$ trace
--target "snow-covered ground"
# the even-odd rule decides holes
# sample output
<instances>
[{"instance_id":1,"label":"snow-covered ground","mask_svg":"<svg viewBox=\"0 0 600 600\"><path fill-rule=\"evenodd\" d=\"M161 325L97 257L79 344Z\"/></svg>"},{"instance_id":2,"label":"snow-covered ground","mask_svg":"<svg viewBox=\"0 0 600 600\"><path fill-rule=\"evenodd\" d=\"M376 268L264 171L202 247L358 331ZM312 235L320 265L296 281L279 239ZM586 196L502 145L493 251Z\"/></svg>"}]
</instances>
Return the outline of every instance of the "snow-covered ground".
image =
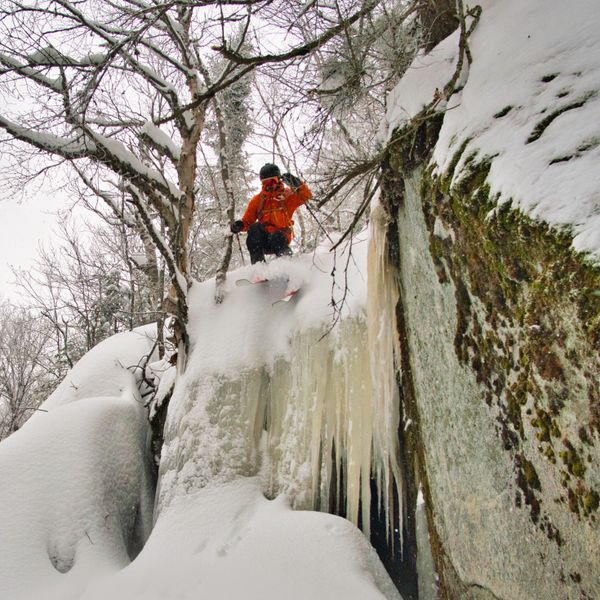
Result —
<instances>
[{"instance_id":1,"label":"snow-covered ground","mask_svg":"<svg viewBox=\"0 0 600 600\"><path fill-rule=\"evenodd\" d=\"M153 350L151 328L144 328L105 340L82 359L34 417L23 428L0 445L0 479L8 484L0 487L0 597L15 600L91 600L110 597L116 600L266 599L380 600L400 597L365 536L347 520L329 514L292 509L286 493L266 500L261 475L245 476L235 471L236 448L215 441L214 457L222 461L220 471L213 478L169 478L167 467L160 483L168 498L154 514L155 524L150 534L154 494L149 469L147 418L138 390L141 371L135 367ZM342 310L345 317L363 312L366 299L366 236L355 239L353 256L329 254L329 246L322 246L316 253L242 269L229 275L224 303L214 305L214 280L195 284L191 297L192 347L187 371L173 397L170 421L180 437L193 439L188 455L166 444L164 453L167 458L174 452L185 459L184 472L211 472L202 462L207 439L192 437L207 413L199 409L210 400L193 386L198 377L220 377L270 363L289 352L291 339L302 330L332 322L331 298L347 297ZM278 283L289 277L289 286L302 288L293 302L272 305L287 284L237 287L234 280L260 274ZM182 410L189 400L195 406L186 422ZM203 423L204 431L211 435L210 423ZM335 265L338 275L334 281L330 276ZM227 421L235 431L236 418Z\"/></svg>"},{"instance_id":2,"label":"snow-covered ground","mask_svg":"<svg viewBox=\"0 0 600 600\"><path fill-rule=\"evenodd\" d=\"M473 63L461 74L462 89L437 106L446 112L433 160L439 173L445 173L458 150L467 143L454 172L456 181L467 161L476 153L478 160L491 159L488 181L499 205L508 202L532 217L569 231L573 237L573 247L600 263L600 81L600 12L597 0L566 2L559 0L484 0L467 4L483 7L481 18L469 40ZM389 137L395 128L403 125L433 100L436 88L442 90L455 71L459 33L455 33L428 54L418 56L389 98L385 134Z\"/></svg>"},{"instance_id":3,"label":"snow-covered ground","mask_svg":"<svg viewBox=\"0 0 600 600\"><path fill-rule=\"evenodd\" d=\"M0 597L8 599L79 598L91 580L123 568L139 550L151 530L154 487L147 454L147 418L136 386L136 375L126 367L138 364L141 357L151 351L153 343L147 327L110 338L93 349L75 366L61 385L23 427L0 444Z\"/></svg>"},{"instance_id":4,"label":"snow-covered ground","mask_svg":"<svg viewBox=\"0 0 600 600\"><path fill-rule=\"evenodd\" d=\"M272 501L264 498L257 478L242 478L228 484L211 485L186 495L178 496L168 510L162 513L142 553L131 565L116 576L97 583L82 597L86 600L102 600L108 597L131 600L169 599L188 600L203 598L214 600L303 600L307 598L373 600L398 597L374 552L362 534L346 520L323 513L291 510L283 496ZM385 597L376 585L376 580L387 593Z\"/></svg>"}]
</instances>

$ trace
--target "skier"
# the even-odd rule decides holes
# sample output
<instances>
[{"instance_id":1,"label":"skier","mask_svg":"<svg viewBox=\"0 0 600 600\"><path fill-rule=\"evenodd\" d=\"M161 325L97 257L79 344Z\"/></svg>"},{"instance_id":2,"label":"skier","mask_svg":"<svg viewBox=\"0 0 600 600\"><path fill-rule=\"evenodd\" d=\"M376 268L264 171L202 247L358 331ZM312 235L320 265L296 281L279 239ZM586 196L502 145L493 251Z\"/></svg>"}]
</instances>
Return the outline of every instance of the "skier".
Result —
<instances>
[{"instance_id":1,"label":"skier","mask_svg":"<svg viewBox=\"0 0 600 600\"><path fill-rule=\"evenodd\" d=\"M251 199L242 219L234 221L231 225L231 232L237 234L243 231L247 231L247 246L251 259L252 264L265 260L265 254L274 254L278 256L293 254L289 246L293 236L293 224L292 215L298 207L305 203L312 197L312 193L306 183L296 176L289 173L280 174L280 169L274 164L268 162L260 169L259 176L263 189Z\"/></svg>"}]
</instances>

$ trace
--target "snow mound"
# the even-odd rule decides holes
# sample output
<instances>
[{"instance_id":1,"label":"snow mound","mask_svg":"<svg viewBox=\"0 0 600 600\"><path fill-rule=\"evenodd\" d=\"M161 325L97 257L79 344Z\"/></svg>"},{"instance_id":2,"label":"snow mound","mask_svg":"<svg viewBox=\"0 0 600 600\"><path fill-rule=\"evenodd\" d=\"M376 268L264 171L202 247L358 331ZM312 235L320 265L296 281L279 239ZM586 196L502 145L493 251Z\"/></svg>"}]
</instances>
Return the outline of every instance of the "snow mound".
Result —
<instances>
[{"instance_id":1,"label":"snow mound","mask_svg":"<svg viewBox=\"0 0 600 600\"><path fill-rule=\"evenodd\" d=\"M335 253L330 252L331 242L323 243L312 253L274 260L245 267L229 273L225 287L225 300L221 306L214 303L214 280L194 284L190 296L190 336L194 355L187 372L200 368L204 371L232 372L237 373L240 368L248 369L258 365L272 364L278 356L289 355L289 341L295 331L308 329L334 320L338 313L343 318L364 312L366 301L366 261L368 235L366 231L355 237L351 249L349 245ZM288 289L300 289L292 303L274 304ZM269 282L240 288L236 287L236 280L266 278Z\"/></svg>"},{"instance_id":2,"label":"snow mound","mask_svg":"<svg viewBox=\"0 0 600 600\"><path fill-rule=\"evenodd\" d=\"M72 368L58 387L42 405L41 409L47 411L59 406L83 399L98 396L120 396L124 394L137 394L138 385L142 378L142 370L138 367L144 357L148 357L155 350L156 326L152 324L137 328L132 331L117 334L103 341L86 353ZM32 419L41 414L37 413Z\"/></svg>"},{"instance_id":3,"label":"snow mound","mask_svg":"<svg viewBox=\"0 0 600 600\"><path fill-rule=\"evenodd\" d=\"M14 600L65 600L78 597L91 579L121 569L135 556L148 533L151 517L153 492L145 450L146 428L144 411L134 397L98 397L58 407L47 413L42 413L0 444L0 518L0 588L3 598Z\"/></svg>"},{"instance_id":4,"label":"snow mound","mask_svg":"<svg viewBox=\"0 0 600 600\"><path fill-rule=\"evenodd\" d=\"M199 598L214 600L304 600L308 598L323 600L376 600L400 598L372 549L360 532L345 520L328 514L291 510L283 497L269 502L262 494L256 478L245 478L225 485L209 486L196 492L181 496L161 515L147 544L137 560L124 570L119 577L98 585L88 591L82 600L103 600L108 597L131 600L195 600Z\"/></svg>"}]
</instances>

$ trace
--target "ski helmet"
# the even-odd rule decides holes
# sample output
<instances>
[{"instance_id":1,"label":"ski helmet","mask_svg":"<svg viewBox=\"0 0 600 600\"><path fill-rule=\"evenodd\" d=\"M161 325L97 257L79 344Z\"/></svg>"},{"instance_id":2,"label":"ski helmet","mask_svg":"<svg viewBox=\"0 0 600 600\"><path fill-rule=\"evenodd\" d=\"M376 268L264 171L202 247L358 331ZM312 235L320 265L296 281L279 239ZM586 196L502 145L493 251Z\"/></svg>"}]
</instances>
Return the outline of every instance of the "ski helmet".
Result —
<instances>
[{"instance_id":1,"label":"ski helmet","mask_svg":"<svg viewBox=\"0 0 600 600\"><path fill-rule=\"evenodd\" d=\"M280 169L276 165L271 163L268 163L262 166L260 170L259 175L260 180L262 180L274 177L281 177Z\"/></svg>"}]
</instances>

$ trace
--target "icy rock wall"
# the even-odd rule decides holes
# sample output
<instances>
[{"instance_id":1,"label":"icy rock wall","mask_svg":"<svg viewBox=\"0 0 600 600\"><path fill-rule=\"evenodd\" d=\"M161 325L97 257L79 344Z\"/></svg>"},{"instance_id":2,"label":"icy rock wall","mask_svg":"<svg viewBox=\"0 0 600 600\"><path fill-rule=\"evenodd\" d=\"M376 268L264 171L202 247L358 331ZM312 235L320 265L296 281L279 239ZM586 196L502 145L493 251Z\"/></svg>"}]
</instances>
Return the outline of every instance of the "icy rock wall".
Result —
<instances>
[{"instance_id":1,"label":"icy rock wall","mask_svg":"<svg viewBox=\"0 0 600 600\"><path fill-rule=\"evenodd\" d=\"M158 509L164 508L173 498L204 487L212 483L226 483L240 476L249 477L257 474L259 466L259 445L264 415L264 405L259 402L264 388L264 373L262 368L243 370L237 377L214 374L206 374L184 386L185 392L179 396L175 394L172 403L180 399L181 403L177 406L180 417L177 421L168 420L161 460L158 497Z\"/></svg>"},{"instance_id":2,"label":"icy rock wall","mask_svg":"<svg viewBox=\"0 0 600 600\"><path fill-rule=\"evenodd\" d=\"M419 168L407 172L388 164L384 201L396 223L399 264L402 351L408 358L410 384L418 418L418 433L423 451L421 473L426 489L430 528L444 598L591 598L600 597L598 503L600 472L598 329L599 306L594 291L600 288L599 270L585 264L571 249L569 240L509 210L489 213L484 167L473 170L456 189Z\"/></svg>"}]
</instances>

